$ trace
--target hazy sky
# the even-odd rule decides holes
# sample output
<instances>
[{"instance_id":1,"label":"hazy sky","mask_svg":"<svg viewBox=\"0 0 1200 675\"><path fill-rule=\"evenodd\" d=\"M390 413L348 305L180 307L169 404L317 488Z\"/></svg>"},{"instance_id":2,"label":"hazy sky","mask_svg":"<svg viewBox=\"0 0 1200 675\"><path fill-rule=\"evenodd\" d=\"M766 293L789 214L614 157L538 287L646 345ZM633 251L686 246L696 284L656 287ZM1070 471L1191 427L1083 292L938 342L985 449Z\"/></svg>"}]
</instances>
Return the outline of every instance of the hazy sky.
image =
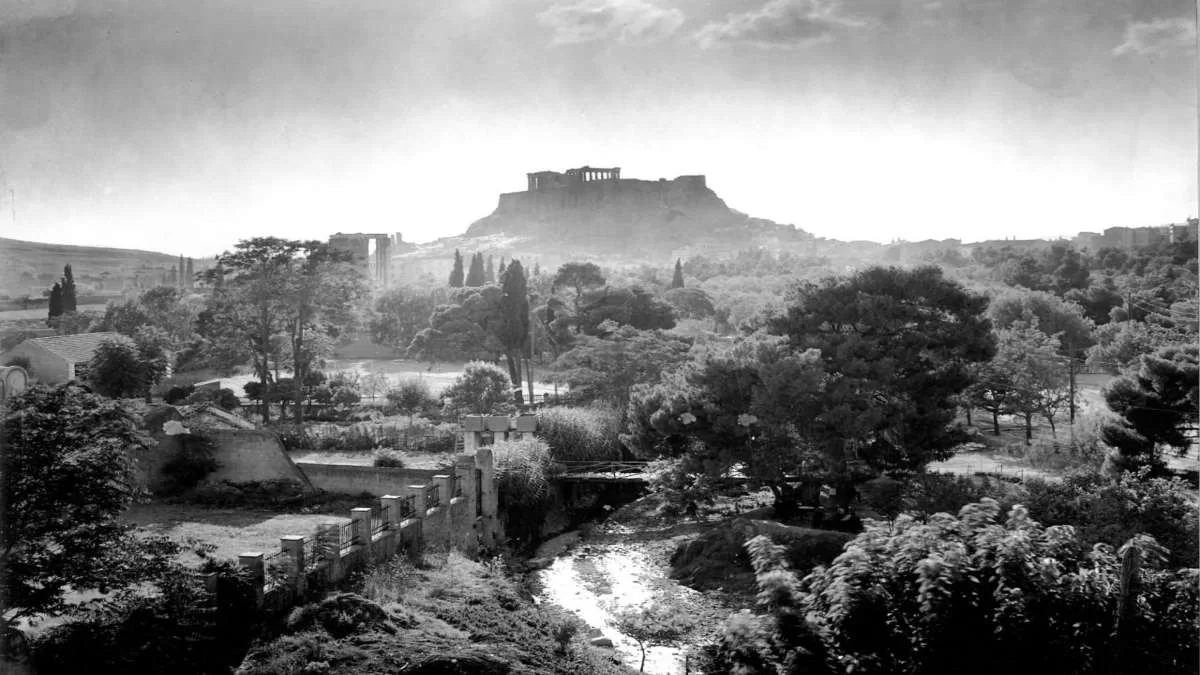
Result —
<instances>
[{"instance_id":1,"label":"hazy sky","mask_svg":"<svg viewBox=\"0 0 1200 675\"><path fill-rule=\"evenodd\" d=\"M402 232L410 242L455 235L494 209L498 193L525 189L525 172L585 165L622 167L624 177L653 179L700 172L732 208L840 239L1051 237L1112 226L1174 223L1196 214L1196 62L1193 0L436 0L0 0L0 235L26 239L211 255L255 234L320 239L335 231Z\"/></svg>"}]
</instances>

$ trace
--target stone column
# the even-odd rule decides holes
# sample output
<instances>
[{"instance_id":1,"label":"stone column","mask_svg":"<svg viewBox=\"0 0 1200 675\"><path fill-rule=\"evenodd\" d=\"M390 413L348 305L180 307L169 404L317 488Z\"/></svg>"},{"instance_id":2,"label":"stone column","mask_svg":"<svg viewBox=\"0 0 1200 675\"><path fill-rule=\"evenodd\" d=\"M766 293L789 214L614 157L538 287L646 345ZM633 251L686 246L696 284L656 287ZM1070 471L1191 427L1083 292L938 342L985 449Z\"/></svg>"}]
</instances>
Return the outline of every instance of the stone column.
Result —
<instances>
[{"instance_id":1,"label":"stone column","mask_svg":"<svg viewBox=\"0 0 1200 675\"><path fill-rule=\"evenodd\" d=\"M341 523L326 523L318 526L317 543L328 567L327 578L331 583L335 583L341 579L341 557L340 553L341 539Z\"/></svg>"},{"instance_id":2,"label":"stone column","mask_svg":"<svg viewBox=\"0 0 1200 675\"><path fill-rule=\"evenodd\" d=\"M412 497L413 513L410 518L422 520L426 517L425 500L425 485L409 485L402 487L401 496L405 498Z\"/></svg>"},{"instance_id":3,"label":"stone column","mask_svg":"<svg viewBox=\"0 0 1200 675\"><path fill-rule=\"evenodd\" d=\"M499 544L501 536L498 512L498 496L496 486L492 451L487 448L479 448L476 453L475 458L476 468L480 471L481 489L482 533L483 543L486 547L493 548Z\"/></svg>"},{"instance_id":4,"label":"stone column","mask_svg":"<svg viewBox=\"0 0 1200 675\"><path fill-rule=\"evenodd\" d=\"M307 563L305 559L304 542L304 536L290 535L281 537L281 548L288 560L291 567L290 580L292 587L298 595L304 595L306 583L305 567Z\"/></svg>"}]
</instances>

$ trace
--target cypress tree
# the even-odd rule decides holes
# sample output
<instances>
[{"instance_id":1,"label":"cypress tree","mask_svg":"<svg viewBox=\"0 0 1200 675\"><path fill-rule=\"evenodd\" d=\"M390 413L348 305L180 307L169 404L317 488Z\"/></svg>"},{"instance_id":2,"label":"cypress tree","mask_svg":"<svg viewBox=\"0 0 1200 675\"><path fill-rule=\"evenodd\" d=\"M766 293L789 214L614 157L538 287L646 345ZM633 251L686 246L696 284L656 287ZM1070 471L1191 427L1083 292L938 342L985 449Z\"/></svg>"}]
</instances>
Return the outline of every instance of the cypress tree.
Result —
<instances>
[{"instance_id":1,"label":"cypress tree","mask_svg":"<svg viewBox=\"0 0 1200 675\"><path fill-rule=\"evenodd\" d=\"M501 258L499 266L497 273L497 278L503 279L506 269L506 264L503 258Z\"/></svg>"},{"instance_id":2,"label":"cypress tree","mask_svg":"<svg viewBox=\"0 0 1200 675\"><path fill-rule=\"evenodd\" d=\"M184 257L180 253L178 264L178 269L176 281L176 287L182 288L186 286L186 279L185 262Z\"/></svg>"},{"instance_id":3,"label":"cypress tree","mask_svg":"<svg viewBox=\"0 0 1200 675\"><path fill-rule=\"evenodd\" d=\"M485 282L484 261L481 253L475 253L472 258L465 282L465 286L470 287L479 287L483 286Z\"/></svg>"},{"instance_id":4,"label":"cypress tree","mask_svg":"<svg viewBox=\"0 0 1200 675\"><path fill-rule=\"evenodd\" d=\"M677 258L674 270L674 274L671 283L670 288L674 289L677 288L683 288L684 284L683 273L681 264L681 260Z\"/></svg>"},{"instance_id":5,"label":"cypress tree","mask_svg":"<svg viewBox=\"0 0 1200 675\"><path fill-rule=\"evenodd\" d=\"M494 265L493 256L489 254L486 261L485 272L485 281L488 283L496 283L496 273Z\"/></svg>"},{"instance_id":6,"label":"cypress tree","mask_svg":"<svg viewBox=\"0 0 1200 675\"><path fill-rule=\"evenodd\" d=\"M75 312L77 308L76 295L76 285L73 277L73 273L70 263L64 266L64 275L61 287L61 313L70 312Z\"/></svg>"},{"instance_id":7,"label":"cypress tree","mask_svg":"<svg viewBox=\"0 0 1200 675\"><path fill-rule=\"evenodd\" d=\"M529 306L527 280L521 265L515 258L507 268L501 279L502 295L500 301L501 322L497 337L504 346L506 359L512 381L519 391L522 382L521 371L522 358L528 355L530 332Z\"/></svg>"},{"instance_id":8,"label":"cypress tree","mask_svg":"<svg viewBox=\"0 0 1200 675\"><path fill-rule=\"evenodd\" d=\"M463 260L460 252L456 248L453 267L450 274L449 283L450 287L459 288L463 286L464 282L464 277Z\"/></svg>"},{"instance_id":9,"label":"cypress tree","mask_svg":"<svg viewBox=\"0 0 1200 675\"><path fill-rule=\"evenodd\" d=\"M51 289L49 299L49 312L48 319L52 321L63 314L63 309L62 286L56 281Z\"/></svg>"},{"instance_id":10,"label":"cypress tree","mask_svg":"<svg viewBox=\"0 0 1200 675\"><path fill-rule=\"evenodd\" d=\"M186 274L184 282L184 287L187 289L192 289L194 285L195 276L193 263L193 259L189 257L186 262Z\"/></svg>"}]
</instances>

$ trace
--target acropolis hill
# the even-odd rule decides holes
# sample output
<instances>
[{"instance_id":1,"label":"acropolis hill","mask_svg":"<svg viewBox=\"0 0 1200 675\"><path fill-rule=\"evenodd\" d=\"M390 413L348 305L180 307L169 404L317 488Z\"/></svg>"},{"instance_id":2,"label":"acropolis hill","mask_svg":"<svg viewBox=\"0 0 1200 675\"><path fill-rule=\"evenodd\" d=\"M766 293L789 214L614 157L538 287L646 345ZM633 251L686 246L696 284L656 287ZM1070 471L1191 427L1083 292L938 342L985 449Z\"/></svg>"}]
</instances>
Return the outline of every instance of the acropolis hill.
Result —
<instances>
[{"instance_id":1,"label":"acropolis hill","mask_svg":"<svg viewBox=\"0 0 1200 675\"><path fill-rule=\"evenodd\" d=\"M572 248L592 251L645 253L654 250L669 250L720 234L735 234L726 230L767 227L779 235L778 227L805 236L792 228L754 219L731 209L707 185L704 175L685 175L672 179L646 180L621 178L621 168L600 168L586 166L562 172L542 171L527 174L527 190L520 192L501 194L497 208L492 214L473 223L466 232L468 238L499 234L534 238L541 242L570 244Z\"/></svg>"}]
</instances>

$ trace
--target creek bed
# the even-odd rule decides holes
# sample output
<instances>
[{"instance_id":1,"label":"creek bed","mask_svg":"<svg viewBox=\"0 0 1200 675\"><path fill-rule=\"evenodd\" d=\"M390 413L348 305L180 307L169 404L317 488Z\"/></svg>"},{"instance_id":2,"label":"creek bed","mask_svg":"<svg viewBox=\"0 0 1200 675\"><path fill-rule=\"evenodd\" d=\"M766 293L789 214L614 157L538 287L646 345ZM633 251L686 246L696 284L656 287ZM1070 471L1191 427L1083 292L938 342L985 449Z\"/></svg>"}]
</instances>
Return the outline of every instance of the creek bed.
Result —
<instances>
[{"instance_id":1,"label":"creek bed","mask_svg":"<svg viewBox=\"0 0 1200 675\"><path fill-rule=\"evenodd\" d=\"M554 604L570 612L611 640L622 661L636 669L641 662L642 654L637 642L614 628L612 608L641 607L653 597L666 597L682 606L687 616L697 621L697 626L686 639L687 644L695 645L708 641L728 616L739 609L737 601L717 594L704 594L682 585L669 577L669 558L678 545L696 536L709 525L702 523L647 522L646 518L634 518L619 522L606 522L596 527L584 538L573 532L551 540L539 548L539 557L554 559L548 566L532 574L536 601ZM687 673L686 646L648 646L644 672L665 675Z\"/></svg>"}]
</instances>

